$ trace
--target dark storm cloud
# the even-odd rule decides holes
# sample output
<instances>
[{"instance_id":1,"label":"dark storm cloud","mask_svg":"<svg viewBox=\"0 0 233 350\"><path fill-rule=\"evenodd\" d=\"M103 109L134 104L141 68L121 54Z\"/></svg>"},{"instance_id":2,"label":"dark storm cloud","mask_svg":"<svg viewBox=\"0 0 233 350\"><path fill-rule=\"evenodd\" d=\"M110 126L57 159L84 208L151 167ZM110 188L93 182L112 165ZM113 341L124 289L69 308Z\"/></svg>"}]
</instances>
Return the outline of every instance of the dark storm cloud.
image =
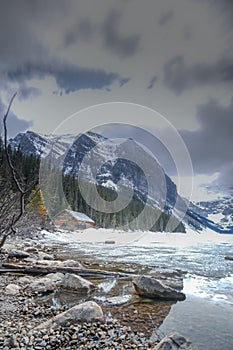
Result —
<instances>
[{"instance_id":1,"label":"dark storm cloud","mask_svg":"<svg viewBox=\"0 0 233 350\"><path fill-rule=\"evenodd\" d=\"M119 12L115 11L111 11L104 22L102 29L103 39L104 37L104 43L105 47L113 52L118 54L120 56L124 57L128 57L134 55L138 51L140 43L140 34L135 34L130 36L124 37L119 34L119 30L120 18L121 16Z\"/></svg>"},{"instance_id":2,"label":"dark storm cloud","mask_svg":"<svg viewBox=\"0 0 233 350\"><path fill-rule=\"evenodd\" d=\"M169 22L171 20L172 20L174 13L172 10L170 10L168 11L163 14L162 15L159 20L159 25L162 26Z\"/></svg>"},{"instance_id":3,"label":"dark storm cloud","mask_svg":"<svg viewBox=\"0 0 233 350\"><path fill-rule=\"evenodd\" d=\"M23 132L33 125L33 123L19 118L11 111L10 110L9 116L7 120L7 125L8 135L9 137L13 137L20 132ZM0 117L1 125L0 130L2 133L2 121L7 109L7 106L4 105L0 98Z\"/></svg>"},{"instance_id":4,"label":"dark storm cloud","mask_svg":"<svg viewBox=\"0 0 233 350\"><path fill-rule=\"evenodd\" d=\"M147 88L148 89L152 89L157 81L158 77L157 79L157 76L153 76L155 77L152 77Z\"/></svg>"},{"instance_id":5,"label":"dark storm cloud","mask_svg":"<svg viewBox=\"0 0 233 350\"><path fill-rule=\"evenodd\" d=\"M68 93L82 89L100 89L109 86L113 81L117 80L121 81L122 78L116 73L109 73L99 69L83 69L70 64L66 64L54 63L53 65L45 64L34 64L28 63L13 70L7 72L6 74L9 81L23 83L27 80L34 78L41 79L47 76L53 76L56 80L58 87Z\"/></svg>"},{"instance_id":6,"label":"dark storm cloud","mask_svg":"<svg viewBox=\"0 0 233 350\"><path fill-rule=\"evenodd\" d=\"M222 1L216 0L206 0L212 5L212 9L223 15L225 18L225 20L228 20L230 26L233 26L232 22L233 8L233 4L232 0L220 0Z\"/></svg>"},{"instance_id":7,"label":"dark storm cloud","mask_svg":"<svg viewBox=\"0 0 233 350\"><path fill-rule=\"evenodd\" d=\"M45 39L46 29L56 28L60 18L62 20L69 12L72 6L76 6L75 2L53 1L48 2L20 0L17 2L10 0L1 4L0 19L0 46L1 50L0 73L0 79L4 81L5 85L12 82L16 82L23 85L19 87L19 98L22 99L35 97L40 92L32 87L26 87L27 81L33 78L42 79L48 76L53 76L57 82L58 88L67 93L82 89L100 89L108 86L119 78L119 84L124 84L125 77L118 76L116 72L107 72L103 69L93 68L82 68L73 64L66 63L59 58L55 44L50 47ZM86 41L92 37L93 29L88 17L78 22L76 28L76 32L68 32L66 36L66 44L72 44L77 38ZM117 31L115 39L123 50L124 42L117 36ZM132 45L130 49L130 37L125 44L129 43L129 53L132 49Z\"/></svg>"},{"instance_id":8,"label":"dark storm cloud","mask_svg":"<svg viewBox=\"0 0 233 350\"><path fill-rule=\"evenodd\" d=\"M77 43L79 40L83 41L88 42L92 39L95 33L95 29L91 22L89 18L86 18L76 23L76 25L68 31L66 32L64 41L64 45L67 46Z\"/></svg>"},{"instance_id":9,"label":"dark storm cloud","mask_svg":"<svg viewBox=\"0 0 233 350\"><path fill-rule=\"evenodd\" d=\"M226 107L222 105L216 100L212 99L207 104L199 106L197 109L197 116L201 126L199 130L195 131L190 131L184 130L180 132L189 150L193 164L195 173L212 174L219 171L225 167L225 166L233 161L233 98L229 106Z\"/></svg>"},{"instance_id":10,"label":"dark storm cloud","mask_svg":"<svg viewBox=\"0 0 233 350\"><path fill-rule=\"evenodd\" d=\"M27 59L32 61L47 60L50 55L49 49L44 42L44 32L46 32L45 28L50 27L56 23L59 17L63 16L67 13L68 3L60 0L52 0L47 2L36 0L31 1L29 0L9 0L1 2L0 19L0 41L1 57L0 68L23 62Z\"/></svg>"},{"instance_id":11,"label":"dark storm cloud","mask_svg":"<svg viewBox=\"0 0 233 350\"><path fill-rule=\"evenodd\" d=\"M200 87L212 84L226 83L233 82L233 62L231 58L225 59L220 60L214 64L200 63L196 63L188 66L182 56L178 56L168 61L164 66L164 85L174 91L177 95L181 94L184 90L192 88L197 86Z\"/></svg>"},{"instance_id":12,"label":"dark storm cloud","mask_svg":"<svg viewBox=\"0 0 233 350\"><path fill-rule=\"evenodd\" d=\"M69 67L71 68L66 67L65 69L61 69L58 71L53 73L57 83L60 88L65 90L66 94L77 90L84 89L100 89L104 87L107 87L112 84L112 82L118 79L118 74L114 73L108 73L102 70L80 69L73 67Z\"/></svg>"}]
</instances>

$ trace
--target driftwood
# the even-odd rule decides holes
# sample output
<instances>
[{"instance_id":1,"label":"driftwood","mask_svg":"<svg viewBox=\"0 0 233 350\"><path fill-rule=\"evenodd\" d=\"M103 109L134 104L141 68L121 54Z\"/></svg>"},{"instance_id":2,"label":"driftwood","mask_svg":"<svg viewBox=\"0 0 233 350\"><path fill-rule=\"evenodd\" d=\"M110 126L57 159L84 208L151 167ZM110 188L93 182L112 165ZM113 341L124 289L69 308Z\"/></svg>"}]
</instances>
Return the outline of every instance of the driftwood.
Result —
<instances>
[{"instance_id":1,"label":"driftwood","mask_svg":"<svg viewBox=\"0 0 233 350\"><path fill-rule=\"evenodd\" d=\"M49 266L39 265L30 265L20 264L6 263L2 263L2 269L0 269L0 273L12 272L16 273L20 273L34 275L45 275L51 273L58 273L56 272L65 273L72 273L78 275L82 277L90 277L101 278L105 277L126 278L131 278L135 275L128 273L117 272L95 269L85 269L74 267Z\"/></svg>"}]
</instances>

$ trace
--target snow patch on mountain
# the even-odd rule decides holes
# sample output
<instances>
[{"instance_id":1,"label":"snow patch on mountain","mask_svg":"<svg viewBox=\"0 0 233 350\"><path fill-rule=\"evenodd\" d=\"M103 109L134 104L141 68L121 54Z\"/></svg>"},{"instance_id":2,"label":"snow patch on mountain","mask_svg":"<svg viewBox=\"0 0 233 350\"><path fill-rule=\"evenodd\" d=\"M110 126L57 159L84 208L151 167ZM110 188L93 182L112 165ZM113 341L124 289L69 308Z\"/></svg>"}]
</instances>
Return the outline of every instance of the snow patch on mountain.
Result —
<instances>
[{"instance_id":1,"label":"snow patch on mountain","mask_svg":"<svg viewBox=\"0 0 233 350\"><path fill-rule=\"evenodd\" d=\"M115 190L119 189L118 183L133 190L136 198L144 203L149 201L151 206L157 207L161 207L161 199L165 199L164 207L166 212L173 213L174 216L179 217L188 209L184 218L184 222L194 228L199 230L203 227L208 227L217 232L222 233L233 233L233 201L232 197L225 197L212 201L206 202L190 203L178 195L176 186L169 176L165 174L160 164L154 161L154 169L150 166L146 166L147 174L138 166L137 160L144 161L151 165L152 157L129 139L120 145L113 141L93 132L87 132L86 134L74 135L70 134L64 135L40 135L32 131L28 131L25 133L20 133L14 138L9 140L9 144L15 149L20 148L23 153L27 155L33 154L38 157L46 157L49 153L56 160L58 164L62 164L62 170L67 175L71 175L78 178L81 164L83 173L86 181L94 182L101 185ZM154 178L149 193L147 179ZM130 161L127 157L129 153L135 161ZM178 200L178 204L175 211L172 209ZM98 170L97 173L93 169Z\"/></svg>"}]
</instances>

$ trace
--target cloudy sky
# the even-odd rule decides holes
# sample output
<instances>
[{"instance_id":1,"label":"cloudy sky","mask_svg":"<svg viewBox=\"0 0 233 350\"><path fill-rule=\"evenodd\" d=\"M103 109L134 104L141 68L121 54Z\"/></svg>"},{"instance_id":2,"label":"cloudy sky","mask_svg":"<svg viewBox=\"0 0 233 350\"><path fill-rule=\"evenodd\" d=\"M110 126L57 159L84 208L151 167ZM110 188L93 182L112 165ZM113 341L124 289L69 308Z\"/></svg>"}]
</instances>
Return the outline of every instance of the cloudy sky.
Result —
<instances>
[{"instance_id":1,"label":"cloudy sky","mask_svg":"<svg viewBox=\"0 0 233 350\"><path fill-rule=\"evenodd\" d=\"M9 130L12 135L29 129L42 133L50 133L69 116L83 108L101 103L118 101L136 103L156 110L175 126L182 137L190 153L197 182L212 182L221 189L233 186L233 101L232 97L233 77L233 0L99 0L95 1L91 0L7 0L0 3L0 80L0 111L2 115L13 92L18 91L9 121Z\"/></svg>"}]
</instances>

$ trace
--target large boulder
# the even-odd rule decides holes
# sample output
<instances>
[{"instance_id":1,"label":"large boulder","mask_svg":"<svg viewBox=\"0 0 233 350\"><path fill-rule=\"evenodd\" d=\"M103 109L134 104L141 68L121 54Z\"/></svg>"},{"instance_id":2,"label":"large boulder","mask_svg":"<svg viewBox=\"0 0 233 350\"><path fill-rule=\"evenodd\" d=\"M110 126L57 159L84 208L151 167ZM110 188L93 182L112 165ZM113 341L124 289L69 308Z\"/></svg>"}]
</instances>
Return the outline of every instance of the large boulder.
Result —
<instances>
[{"instance_id":1,"label":"large boulder","mask_svg":"<svg viewBox=\"0 0 233 350\"><path fill-rule=\"evenodd\" d=\"M36 329L41 329L56 328L57 326L64 325L69 322L69 323L73 324L83 322L103 321L104 317L103 312L100 306L96 303L92 301L87 301L87 302L77 305L66 311L43 323L36 327Z\"/></svg>"},{"instance_id":2,"label":"large boulder","mask_svg":"<svg viewBox=\"0 0 233 350\"><path fill-rule=\"evenodd\" d=\"M85 295L89 294L97 288L94 284L81 277L74 274L66 273L62 281L62 287L65 288L72 289L79 292L80 293Z\"/></svg>"},{"instance_id":3,"label":"large boulder","mask_svg":"<svg viewBox=\"0 0 233 350\"><path fill-rule=\"evenodd\" d=\"M65 274L61 273L51 273L43 277L38 278L28 281L29 285L28 287L32 292L37 293L44 293L51 292L59 288L72 289L82 294L87 295L89 294L97 288L94 284L81 277L74 274L66 273ZM25 280L25 284L27 284L26 282Z\"/></svg>"},{"instance_id":4,"label":"large boulder","mask_svg":"<svg viewBox=\"0 0 233 350\"><path fill-rule=\"evenodd\" d=\"M178 333L171 333L163 338L153 349L154 350L197 350L197 348L188 340L183 336Z\"/></svg>"},{"instance_id":5,"label":"large boulder","mask_svg":"<svg viewBox=\"0 0 233 350\"><path fill-rule=\"evenodd\" d=\"M158 281L155 277L145 276L137 276L137 277L133 279L133 283L135 290L138 295L155 299L174 300L185 300L185 294L174 289L164 285L162 282Z\"/></svg>"},{"instance_id":6,"label":"large boulder","mask_svg":"<svg viewBox=\"0 0 233 350\"><path fill-rule=\"evenodd\" d=\"M64 275L65 274L59 273L51 273L44 277L39 278L30 283L28 287L29 289L30 290L35 293L44 293L51 292L60 287L61 287L63 281Z\"/></svg>"}]
</instances>

